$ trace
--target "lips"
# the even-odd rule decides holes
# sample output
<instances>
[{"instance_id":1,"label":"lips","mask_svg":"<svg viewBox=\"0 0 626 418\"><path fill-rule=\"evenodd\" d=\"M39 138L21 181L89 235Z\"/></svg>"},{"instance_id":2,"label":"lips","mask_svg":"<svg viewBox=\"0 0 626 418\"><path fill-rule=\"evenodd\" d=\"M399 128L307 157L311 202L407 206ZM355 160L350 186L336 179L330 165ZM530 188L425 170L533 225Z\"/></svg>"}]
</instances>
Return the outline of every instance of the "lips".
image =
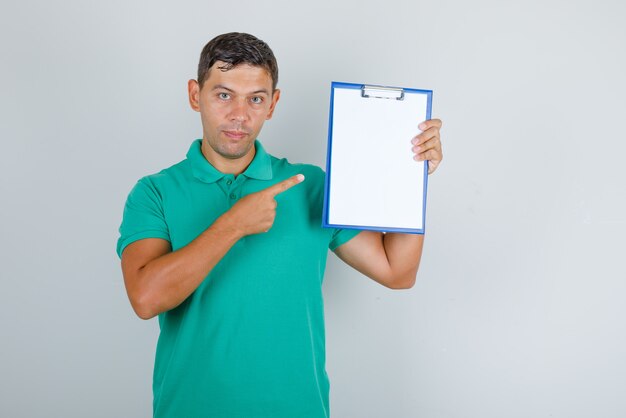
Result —
<instances>
[{"instance_id":1,"label":"lips","mask_svg":"<svg viewBox=\"0 0 626 418\"><path fill-rule=\"evenodd\" d=\"M241 139L247 136L249 134L248 133L244 131L230 130L223 130L224 135L232 139Z\"/></svg>"}]
</instances>

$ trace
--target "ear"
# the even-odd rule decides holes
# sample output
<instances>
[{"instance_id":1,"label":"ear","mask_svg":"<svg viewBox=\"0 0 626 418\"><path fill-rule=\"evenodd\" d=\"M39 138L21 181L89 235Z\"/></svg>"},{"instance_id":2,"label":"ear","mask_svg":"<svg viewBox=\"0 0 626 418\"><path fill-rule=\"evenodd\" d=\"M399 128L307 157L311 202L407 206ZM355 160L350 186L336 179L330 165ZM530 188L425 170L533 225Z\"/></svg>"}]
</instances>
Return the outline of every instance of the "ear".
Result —
<instances>
[{"instance_id":1,"label":"ear","mask_svg":"<svg viewBox=\"0 0 626 418\"><path fill-rule=\"evenodd\" d=\"M192 109L198 112L200 111L199 103L199 99L200 87L197 81L191 78L188 82L188 89L189 103Z\"/></svg>"},{"instance_id":2,"label":"ear","mask_svg":"<svg viewBox=\"0 0 626 418\"><path fill-rule=\"evenodd\" d=\"M271 103L268 115L266 116L266 120L268 120L272 118L276 105L278 102L280 98L280 91L279 89L275 89L272 96L272 103Z\"/></svg>"}]
</instances>

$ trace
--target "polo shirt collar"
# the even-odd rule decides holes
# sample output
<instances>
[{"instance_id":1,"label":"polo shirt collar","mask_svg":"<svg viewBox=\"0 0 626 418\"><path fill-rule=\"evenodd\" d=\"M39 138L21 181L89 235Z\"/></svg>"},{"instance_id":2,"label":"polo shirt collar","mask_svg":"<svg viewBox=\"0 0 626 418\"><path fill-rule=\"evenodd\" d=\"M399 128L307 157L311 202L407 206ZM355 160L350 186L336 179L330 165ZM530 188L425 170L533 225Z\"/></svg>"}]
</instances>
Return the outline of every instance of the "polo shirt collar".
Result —
<instances>
[{"instance_id":1,"label":"polo shirt collar","mask_svg":"<svg viewBox=\"0 0 626 418\"><path fill-rule=\"evenodd\" d=\"M202 153L201 149L202 139L196 139L192 144L187 154L187 158L191 165L194 177L206 183L212 183L216 182L226 175L218 170L211 164L206 159ZM270 155L266 153L263 147L259 141L255 140L254 146L256 151L253 160L242 174L246 177L261 180L270 180L273 176Z\"/></svg>"}]
</instances>

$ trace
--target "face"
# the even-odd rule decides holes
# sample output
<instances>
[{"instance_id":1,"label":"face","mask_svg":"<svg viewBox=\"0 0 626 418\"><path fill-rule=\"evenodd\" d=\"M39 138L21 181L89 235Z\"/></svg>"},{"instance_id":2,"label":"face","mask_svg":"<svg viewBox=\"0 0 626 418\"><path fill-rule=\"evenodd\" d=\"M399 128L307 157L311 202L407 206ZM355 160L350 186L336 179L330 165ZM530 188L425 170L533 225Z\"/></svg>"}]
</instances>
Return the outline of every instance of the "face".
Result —
<instances>
[{"instance_id":1,"label":"face","mask_svg":"<svg viewBox=\"0 0 626 418\"><path fill-rule=\"evenodd\" d=\"M203 127L203 152L209 161L220 170L220 165L238 162L249 164L254 155L254 141L261 130L263 123L271 118L280 94L279 90L272 91L272 78L264 68L242 64L224 72L218 68L223 62L217 62L211 69L201 89L195 80L189 80L189 98L191 107L200 113Z\"/></svg>"}]
</instances>

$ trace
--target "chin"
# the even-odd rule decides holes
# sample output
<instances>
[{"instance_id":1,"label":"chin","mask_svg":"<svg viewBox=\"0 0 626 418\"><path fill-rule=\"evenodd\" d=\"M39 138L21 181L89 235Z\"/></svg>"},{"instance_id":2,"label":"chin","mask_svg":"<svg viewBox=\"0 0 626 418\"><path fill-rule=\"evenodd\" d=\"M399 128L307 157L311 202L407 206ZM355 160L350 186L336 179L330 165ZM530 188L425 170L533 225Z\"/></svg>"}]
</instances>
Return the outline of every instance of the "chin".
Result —
<instances>
[{"instance_id":1,"label":"chin","mask_svg":"<svg viewBox=\"0 0 626 418\"><path fill-rule=\"evenodd\" d=\"M254 144L250 143L244 147L240 146L234 147L221 147L215 151L223 157L229 159L238 159L246 156L250 151Z\"/></svg>"}]
</instances>

